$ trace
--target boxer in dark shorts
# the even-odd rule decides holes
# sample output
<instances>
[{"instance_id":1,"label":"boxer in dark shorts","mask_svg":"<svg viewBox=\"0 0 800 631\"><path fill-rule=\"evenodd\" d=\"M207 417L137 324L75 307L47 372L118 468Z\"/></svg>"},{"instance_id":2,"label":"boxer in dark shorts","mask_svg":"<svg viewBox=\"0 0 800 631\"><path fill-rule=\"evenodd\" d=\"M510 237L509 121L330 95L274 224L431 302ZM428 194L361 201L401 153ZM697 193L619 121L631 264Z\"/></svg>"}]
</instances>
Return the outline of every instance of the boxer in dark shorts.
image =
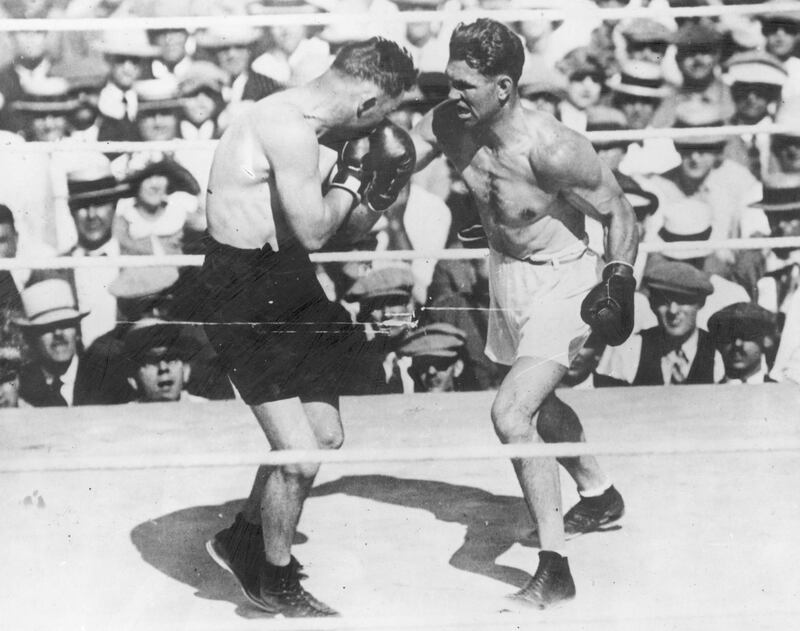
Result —
<instances>
[{"instance_id":1,"label":"boxer in dark shorts","mask_svg":"<svg viewBox=\"0 0 800 631\"><path fill-rule=\"evenodd\" d=\"M211 242L200 276L198 301L207 333L228 369L231 380L253 412L273 450L336 449L343 443L343 433L338 404L339 379L346 377L360 336L344 309L328 300L318 281L308 253L322 248L333 236L352 235L368 230L408 184L414 165L414 146L407 133L384 118L400 104L417 77L409 54L391 41L374 38L342 47L329 70L307 84L277 93L257 102L233 120L218 143L210 171L206 207ZM211 557L236 578L249 602L264 611L288 617L329 616L337 613L302 588L300 565L290 552L302 508L320 464L303 462L279 466L260 466L249 496L232 525L218 533L205 545ZM320 145L320 137L338 138L338 153Z\"/></svg>"},{"instance_id":2,"label":"boxer in dark shorts","mask_svg":"<svg viewBox=\"0 0 800 631\"><path fill-rule=\"evenodd\" d=\"M201 277L205 304L206 332L215 349L227 366L231 380L245 402L249 405L298 397L303 401L336 396L341 378L348 374L346 362L354 356L364 335L353 326L350 315L341 305L329 301L317 279L307 252L298 247L276 252L267 244L261 249L244 250L212 241L206 256Z\"/></svg>"}]
</instances>

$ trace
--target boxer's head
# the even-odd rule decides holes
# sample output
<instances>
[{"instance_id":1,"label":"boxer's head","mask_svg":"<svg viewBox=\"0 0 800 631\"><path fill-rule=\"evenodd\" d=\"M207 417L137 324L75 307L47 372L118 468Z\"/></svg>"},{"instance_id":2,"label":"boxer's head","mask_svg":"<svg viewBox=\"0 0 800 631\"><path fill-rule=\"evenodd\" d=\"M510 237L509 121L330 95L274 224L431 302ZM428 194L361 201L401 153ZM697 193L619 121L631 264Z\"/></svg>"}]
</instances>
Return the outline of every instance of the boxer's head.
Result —
<instances>
[{"instance_id":1,"label":"boxer's head","mask_svg":"<svg viewBox=\"0 0 800 631\"><path fill-rule=\"evenodd\" d=\"M456 113L466 126L471 126L491 120L505 104L515 99L524 61L523 47L518 36L506 26L491 19L482 18L471 24L460 24L454 31L450 40L450 56L446 71L450 84L449 98L455 103Z\"/></svg>"},{"instance_id":2,"label":"boxer's head","mask_svg":"<svg viewBox=\"0 0 800 631\"><path fill-rule=\"evenodd\" d=\"M391 41L376 36L365 41L348 44L339 51L331 67L332 71L339 74L340 78L351 83L358 94L357 108L351 126L355 128L366 129L372 128L388 114L399 106L405 93L415 85L417 73L409 52Z\"/></svg>"}]
</instances>

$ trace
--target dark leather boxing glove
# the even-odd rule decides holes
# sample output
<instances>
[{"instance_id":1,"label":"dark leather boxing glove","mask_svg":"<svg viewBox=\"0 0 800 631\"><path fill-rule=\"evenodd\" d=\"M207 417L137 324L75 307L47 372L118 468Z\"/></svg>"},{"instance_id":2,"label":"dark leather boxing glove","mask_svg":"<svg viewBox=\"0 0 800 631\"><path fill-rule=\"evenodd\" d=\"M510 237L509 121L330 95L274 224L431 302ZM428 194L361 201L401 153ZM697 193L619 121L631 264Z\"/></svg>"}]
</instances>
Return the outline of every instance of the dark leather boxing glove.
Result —
<instances>
[{"instance_id":1,"label":"dark leather boxing glove","mask_svg":"<svg viewBox=\"0 0 800 631\"><path fill-rule=\"evenodd\" d=\"M369 151L363 159L363 167L367 179L363 198L368 207L375 212L384 212L392 205L409 181L414 171L416 156L413 142L405 130L385 119L369 134Z\"/></svg>"},{"instance_id":2,"label":"dark leather boxing glove","mask_svg":"<svg viewBox=\"0 0 800 631\"><path fill-rule=\"evenodd\" d=\"M633 329L634 317L634 295L636 283L631 265L616 261L605 265L602 274L602 280L584 299L581 306L581 317L601 340L611 346L617 346L623 343L630 335Z\"/></svg>"},{"instance_id":3,"label":"dark leather boxing glove","mask_svg":"<svg viewBox=\"0 0 800 631\"><path fill-rule=\"evenodd\" d=\"M330 174L327 182L329 187L341 188L351 193L354 197L353 207L360 203L365 185L365 174L363 166L363 161L370 148L370 141L367 137L345 142L339 152L337 162Z\"/></svg>"}]
</instances>

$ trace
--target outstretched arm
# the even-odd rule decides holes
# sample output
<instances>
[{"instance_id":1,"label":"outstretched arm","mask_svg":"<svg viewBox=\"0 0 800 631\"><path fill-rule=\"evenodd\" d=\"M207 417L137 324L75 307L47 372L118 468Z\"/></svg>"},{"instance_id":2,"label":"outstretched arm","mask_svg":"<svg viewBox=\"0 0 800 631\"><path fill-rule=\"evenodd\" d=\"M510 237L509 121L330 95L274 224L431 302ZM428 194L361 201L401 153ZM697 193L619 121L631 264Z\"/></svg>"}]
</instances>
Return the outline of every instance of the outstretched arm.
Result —
<instances>
[{"instance_id":1,"label":"outstretched arm","mask_svg":"<svg viewBox=\"0 0 800 631\"><path fill-rule=\"evenodd\" d=\"M416 162L415 171L418 172L424 168L440 154L441 150L433 129L434 114L437 108L434 109L426 113L423 117L412 130L410 134L413 141L416 153Z\"/></svg>"}]
</instances>

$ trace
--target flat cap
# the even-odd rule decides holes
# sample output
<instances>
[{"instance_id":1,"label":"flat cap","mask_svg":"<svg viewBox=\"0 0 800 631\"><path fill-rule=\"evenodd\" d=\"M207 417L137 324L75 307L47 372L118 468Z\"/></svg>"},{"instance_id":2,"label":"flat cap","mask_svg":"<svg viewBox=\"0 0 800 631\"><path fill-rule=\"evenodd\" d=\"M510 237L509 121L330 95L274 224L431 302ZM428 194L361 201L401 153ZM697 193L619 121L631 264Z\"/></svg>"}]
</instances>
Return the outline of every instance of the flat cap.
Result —
<instances>
[{"instance_id":1,"label":"flat cap","mask_svg":"<svg viewBox=\"0 0 800 631\"><path fill-rule=\"evenodd\" d=\"M713 293L714 289L706 273L685 262L669 260L663 257L651 257L646 267L642 284L654 289L698 298L707 296Z\"/></svg>"},{"instance_id":2,"label":"flat cap","mask_svg":"<svg viewBox=\"0 0 800 631\"><path fill-rule=\"evenodd\" d=\"M777 330L777 320L775 314L756 304L749 302L739 302L725 307L714 313L708 320L708 329L713 341L718 342L730 341L737 338L750 339L775 334Z\"/></svg>"},{"instance_id":3,"label":"flat cap","mask_svg":"<svg viewBox=\"0 0 800 631\"><path fill-rule=\"evenodd\" d=\"M464 331L448 323L434 323L417 329L407 335L398 349L398 354L408 356L419 356L456 357L464 346L466 338Z\"/></svg>"},{"instance_id":4,"label":"flat cap","mask_svg":"<svg viewBox=\"0 0 800 631\"><path fill-rule=\"evenodd\" d=\"M410 269L406 267L388 267L377 269L358 279L347 293L346 299L350 301L362 301L372 299L393 297L406 299L410 297L414 281L413 275Z\"/></svg>"},{"instance_id":5,"label":"flat cap","mask_svg":"<svg viewBox=\"0 0 800 631\"><path fill-rule=\"evenodd\" d=\"M636 42L661 42L670 43L673 38L673 33L663 24L655 20L644 18L638 18L632 20L623 26L622 33L626 39Z\"/></svg>"},{"instance_id":6,"label":"flat cap","mask_svg":"<svg viewBox=\"0 0 800 631\"><path fill-rule=\"evenodd\" d=\"M722 36L719 31L707 25L693 22L687 22L678 31L675 37L674 42L681 53L696 51L706 51L720 49L722 44Z\"/></svg>"}]
</instances>

